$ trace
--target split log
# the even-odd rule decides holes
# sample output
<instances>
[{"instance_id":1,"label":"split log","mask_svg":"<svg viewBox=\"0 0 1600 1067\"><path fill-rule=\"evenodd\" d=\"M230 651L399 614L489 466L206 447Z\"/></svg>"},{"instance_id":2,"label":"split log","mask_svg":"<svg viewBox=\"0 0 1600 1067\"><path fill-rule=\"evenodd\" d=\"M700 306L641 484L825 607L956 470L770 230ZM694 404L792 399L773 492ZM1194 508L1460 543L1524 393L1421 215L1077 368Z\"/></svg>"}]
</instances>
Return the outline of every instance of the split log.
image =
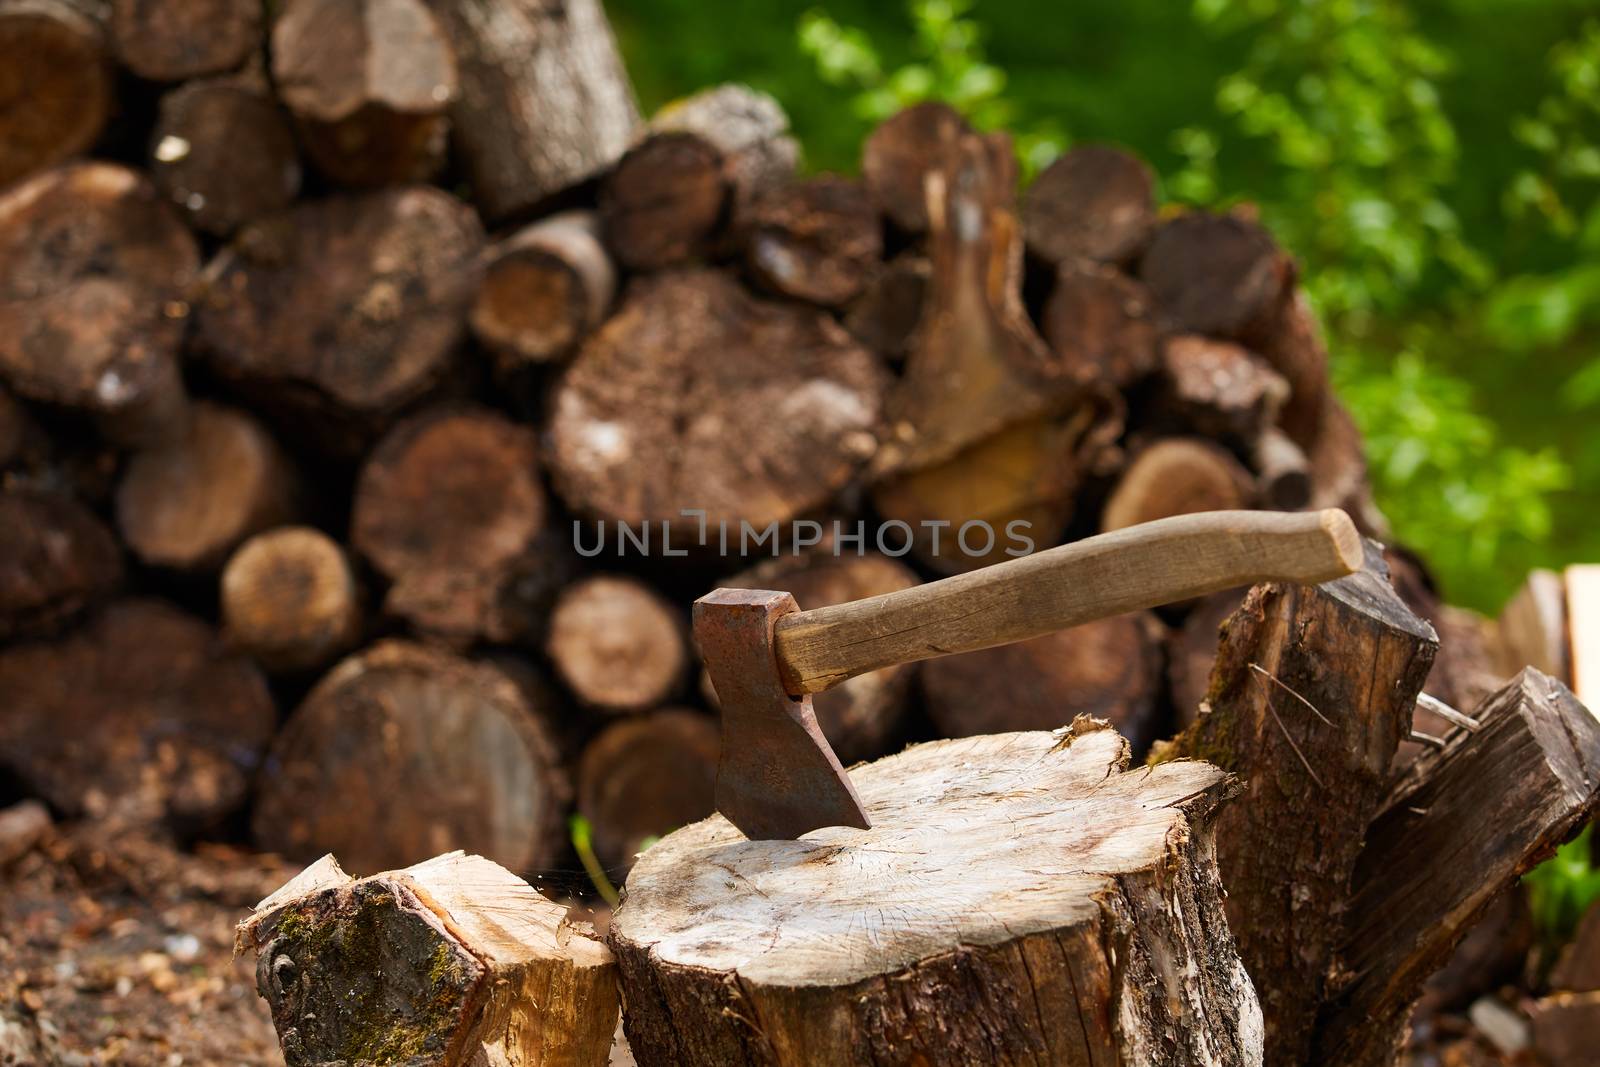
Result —
<instances>
[{"instance_id":1,"label":"split log","mask_svg":"<svg viewBox=\"0 0 1600 1067\"><path fill-rule=\"evenodd\" d=\"M186 398L176 356L189 312L185 297L198 269L198 250L194 239L149 182L131 170L104 162L67 165L29 179L0 194L0 371L19 394L35 400L81 409L97 416L105 434L121 444L137 445L167 439L183 430Z\"/></svg>"},{"instance_id":2,"label":"split log","mask_svg":"<svg viewBox=\"0 0 1600 1067\"><path fill-rule=\"evenodd\" d=\"M1146 612L1103 619L1026 641L929 661L923 667L922 686L929 714L943 738L1060 728L1083 714L1108 721L1140 752L1155 739L1161 684L1160 622Z\"/></svg>"},{"instance_id":3,"label":"split log","mask_svg":"<svg viewBox=\"0 0 1600 1067\"><path fill-rule=\"evenodd\" d=\"M1294 284L1294 264L1259 224L1237 215L1221 215L1196 211L1173 218L1159 227L1140 263L1139 276L1150 290L1166 322L1173 331L1227 338L1239 337L1277 309L1286 289Z\"/></svg>"},{"instance_id":4,"label":"split log","mask_svg":"<svg viewBox=\"0 0 1600 1067\"><path fill-rule=\"evenodd\" d=\"M237 950L255 949L257 991L267 1002L288 1067L335 1063L426 1063L439 1067L492 1063L504 1067L600 1067L606 1062L618 1013L613 961L588 925L569 922L565 907L548 900L515 875L483 857L452 852L415 865L357 880L344 873L328 854L257 905L237 931Z\"/></svg>"},{"instance_id":5,"label":"split log","mask_svg":"<svg viewBox=\"0 0 1600 1067\"><path fill-rule=\"evenodd\" d=\"M825 176L777 187L760 194L748 209L746 267L760 284L775 293L827 307L845 306L862 292L882 256L882 226L877 209L861 183L833 176Z\"/></svg>"},{"instance_id":6,"label":"split log","mask_svg":"<svg viewBox=\"0 0 1600 1067\"><path fill-rule=\"evenodd\" d=\"M656 270L706 256L715 250L720 232L742 233L758 195L791 179L800 153L796 142L788 133L788 118L774 98L741 85L727 84L697 94L669 105L652 119L645 138L629 149L599 187L599 209L609 246L623 265L635 271Z\"/></svg>"},{"instance_id":7,"label":"split log","mask_svg":"<svg viewBox=\"0 0 1600 1067\"><path fill-rule=\"evenodd\" d=\"M573 211L553 216L524 228L494 245L489 251L484 280L471 311L470 324L476 339L506 367L545 364L566 358L604 318L616 295L616 268L600 240L598 218L591 212Z\"/></svg>"},{"instance_id":8,"label":"split log","mask_svg":"<svg viewBox=\"0 0 1600 1067\"><path fill-rule=\"evenodd\" d=\"M454 49L461 91L450 115L454 141L473 190L474 200L486 218L498 220L525 213L569 189L609 171L627 148L639 123L635 98L600 0L567 0L555 6L543 0L491 0L485 3L429 0Z\"/></svg>"},{"instance_id":9,"label":"split log","mask_svg":"<svg viewBox=\"0 0 1600 1067\"><path fill-rule=\"evenodd\" d=\"M1535 1000L1527 1009L1531 1022L1532 1044L1539 1061L1545 1067L1593 1067L1596 1061L1595 1034L1600 1031L1600 992L1571 993L1561 992Z\"/></svg>"},{"instance_id":10,"label":"split log","mask_svg":"<svg viewBox=\"0 0 1600 1067\"><path fill-rule=\"evenodd\" d=\"M902 110L876 127L863 143L861 169L863 181L882 212L900 229L909 234L919 234L929 229L929 216L924 184L927 176L948 166L957 141L972 135L972 128L956 110L943 102L925 102Z\"/></svg>"},{"instance_id":11,"label":"split log","mask_svg":"<svg viewBox=\"0 0 1600 1067\"><path fill-rule=\"evenodd\" d=\"M1143 285L1109 266L1072 261L1061 265L1043 313L1042 332L1059 359L1071 366L1085 368L1118 388L1126 389L1148 376L1157 366L1158 341L1151 298Z\"/></svg>"},{"instance_id":12,"label":"split log","mask_svg":"<svg viewBox=\"0 0 1600 1067\"><path fill-rule=\"evenodd\" d=\"M627 871L648 839L660 837L710 815L715 810L714 785L719 753L719 733L716 721L700 712L671 708L611 723L585 746L577 768L577 810L591 825L594 852L607 871Z\"/></svg>"},{"instance_id":13,"label":"split log","mask_svg":"<svg viewBox=\"0 0 1600 1067\"><path fill-rule=\"evenodd\" d=\"M1167 337L1162 344L1157 400L1163 417L1196 434L1252 448L1276 419L1289 394L1288 383L1260 359L1236 344L1188 334Z\"/></svg>"},{"instance_id":14,"label":"split log","mask_svg":"<svg viewBox=\"0 0 1600 1067\"><path fill-rule=\"evenodd\" d=\"M798 841L747 841L720 816L681 830L652 847L636 864L608 933L628 1007L623 1026L641 1066L911 1062L931 1065L1012 1062L1229 1065L1261 1062L1259 1010L1220 911L1220 886L1212 859L1212 815L1227 789L1224 775L1203 763L1180 763L1126 774L1127 744L1105 725L1081 719L1069 730L928 743L854 770L852 777L874 824L871 829L827 828Z\"/></svg>"},{"instance_id":15,"label":"split log","mask_svg":"<svg viewBox=\"0 0 1600 1067\"><path fill-rule=\"evenodd\" d=\"M97 517L67 494L19 488L0 491L0 642L47 635L114 590L121 583L123 572L121 551L110 531Z\"/></svg>"},{"instance_id":16,"label":"split log","mask_svg":"<svg viewBox=\"0 0 1600 1067\"><path fill-rule=\"evenodd\" d=\"M584 705L612 712L640 711L663 703L675 693L683 679L688 661L681 612L640 581L620 576L592 576L567 587L558 597L550 619L545 649L561 680Z\"/></svg>"},{"instance_id":17,"label":"split log","mask_svg":"<svg viewBox=\"0 0 1600 1067\"><path fill-rule=\"evenodd\" d=\"M355 490L350 535L354 546L391 583L384 609L427 633L464 644L480 636L503 642L521 638L521 612L501 608L516 596L516 585L545 522L547 505L538 474L537 441L533 431L483 407L455 406L427 410L400 423L380 442L364 464Z\"/></svg>"},{"instance_id":18,"label":"split log","mask_svg":"<svg viewBox=\"0 0 1600 1067\"><path fill-rule=\"evenodd\" d=\"M887 754L892 743L899 737L916 668L913 664L900 664L857 676L812 697L817 723L842 762L847 765ZM905 589L920 584L917 575L903 564L880 554L835 555L821 549L817 554L769 561L721 582L726 587L776 590L791 593L803 609L829 606ZM712 689L707 675L702 688Z\"/></svg>"},{"instance_id":19,"label":"split log","mask_svg":"<svg viewBox=\"0 0 1600 1067\"><path fill-rule=\"evenodd\" d=\"M262 43L262 6L253 0L111 0L110 32L120 61L141 78L162 82L176 82L235 70L244 64Z\"/></svg>"},{"instance_id":20,"label":"split log","mask_svg":"<svg viewBox=\"0 0 1600 1067\"><path fill-rule=\"evenodd\" d=\"M1172 631L1167 640L1166 663L1168 688L1178 727L1185 730L1210 710L1206 700L1223 624L1238 608L1247 590L1233 589L1220 591L1200 600L1185 616L1182 626Z\"/></svg>"},{"instance_id":21,"label":"split log","mask_svg":"<svg viewBox=\"0 0 1600 1067\"><path fill-rule=\"evenodd\" d=\"M179 440L132 454L116 490L116 523L125 542L145 563L184 570L219 569L233 550L250 535L289 520L297 509L298 479L285 454L264 427L244 412L208 403L195 404L186 434Z\"/></svg>"},{"instance_id":22,"label":"split log","mask_svg":"<svg viewBox=\"0 0 1600 1067\"><path fill-rule=\"evenodd\" d=\"M166 94L161 101L159 115L151 141L151 179L197 229L224 238L242 226L288 207L300 190L301 168L293 136L262 78L256 73L190 82Z\"/></svg>"},{"instance_id":23,"label":"split log","mask_svg":"<svg viewBox=\"0 0 1600 1067\"><path fill-rule=\"evenodd\" d=\"M1255 441L1251 451L1252 465L1256 473L1256 494L1263 506L1278 510L1300 510L1308 507L1312 498L1310 463L1305 453L1291 438L1276 427L1266 427Z\"/></svg>"},{"instance_id":24,"label":"split log","mask_svg":"<svg viewBox=\"0 0 1600 1067\"><path fill-rule=\"evenodd\" d=\"M1479 725L1474 732L1460 731L1443 750L1425 752L1394 787L1381 814L1371 822L1351 886L1348 924L1340 956L1341 989L1324 1010L1315 1045L1315 1061L1365 1067L1391 1063L1404 1037L1408 1015L1426 977L1438 967L1493 899L1594 817L1600 806L1600 723L1562 684L1530 668L1470 713Z\"/></svg>"},{"instance_id":25,"label":"split log","mask_svg":"<svg viewBox=\"0 0 1600 1067\"><path fill-rule=\"evenodd\" d=\"M1155 225L1154 177L1148 166L1136 157L1109 146L1091 144L1074 147L1051 163L1032 183L1023 200L1022 215L1028 251L1053 266L1079 259L1122 264L1136 257L1148 241Z\"/></svg>"},{"instance_id":26,"label":"split log","mask_svg":"<svg viewBox=\"0 0 1600 1067\"><path fill-rule=\"evenodd\" d=\"M115 601L70 635L56 642L15 645L0 652L0 690L6 694L6 714L0 717L0 765L60 812L101 815L148 796L155 804L154 814L203 828L234 812L246 798L248 783L276 726L276 715L263 678L250 661L228 653L209 626L165 603L152 600Z\"/></svg>"},{"instance_id":27,"label":"split log","mask_svg":"<svg viewBox=\"0 0 1600 1067\"><path fill-rule=\"evenodd\" d=\"M75 0L3 0L0 4L0 70L6 71L4 115L0 117L0 188L88 151L98 138L113 107L115 75L109 58L102 10L95 3Z\"/></svg>"},{"instance_id":28,"label":"split log","mask_svg":"<svg viewBox=\"0 0 1600 1067\"><path fill-rule=\"evenodd\" d=\"M566 845L560 822L569 791L545 723L510 677L494 667L405 641L384 641L340 662L315 686L276 737L258 786L251 828L259 846L299 860L334 850L361 871L384 870L456 846L479 852L514 871L547 868Z\"/></svg>"},{"instance_id":29,"label":"split log","mask_svg":"<svg viewBox=\"0 0 1600 1067\"><path fill-rule=\"evenodd\" d=\"M336 183L360 188L429 179L443 163L449 126L447 111L458 90L455 61L444 30L423 0L287 0L277 15L272 34L272 69L279 96L295 118L300 140L315 166Z\"/></svg>"},{"instance_id":30,"label":"split log","mask_svg":"<svg viewBox=\"0 0 1600 1067\"><path fill-rule=\"evenodd\" d=\"M1571 671L1564 584L1561 575L1551 570L1537 569L1530 572L1524 584L1503 608L1498 620L1500 643L1500 670L1509 677L1525 667L1531 666L1570 685Z\"/></svg>"},{"instance_id":31,"label":"split log","mask_svg":"<svg viewBox=\"0 0 1600 1067\"><path fill-rule=\"evenodd\" d=\"M581 514L633 524L674 522L674 555L687 547L678 537L686 508L702 509L710 543L723 531L736 542L744 522L756 533L820 507L849 481L859 464L874 452L887 375L879 360L853 342L829 316L793 305L756 300L723 273L695 269L637 281L613 316L589 339L552 390L548 461L558 493ZM753 360L750 353L784 353L781 360Z\"/></svg>"},{"instance_id":32,"label":"split log","mask_svg":"<svg viewBox=\"0 0 1600 1067\"><path fill-rule=\"evenodd\" d=\"M1589 707L1600 707L1600 565L1575 565L1567 568L1564 575L1564 585L1568 624L1569 661L1573 690Z\"/></svg>"},{"instance_id":33,"label":"split log","mask_svg":"<svg viewBox=\"0 0 1600 1067\"><path fill-rule=\"evenodd\" d=\"M1251 480L1249 474L1228 451L1208 440L1197 438L1165 438L1142 450L1127 467L1111 492L1102 513L1101 530L1110 531L1169 516L1246 507L1250 504Z\"/></svg>"},{"instance_id":34,"label":"split log","mask_svg":"<svg viewBox=\"0 0 1600 1067\"><path fill-rule=\"evenodd\" d=\"M1327 992L1328 975L1340 942L1346 895L1368 823L1385 800L1397 746L1410 730L1412 710L1439 645L1431 627L1408 610L1390 586L1377 546L1369 544L1367 566L1358 573L1312 588L1272 583L1255 587L1225 626L1207 697L1208 711L1157 755L1208 760L1242 780L1245 796L1222 811L1218 823L1218 864L1227 887L1227 919L1261 1000L1266 1030L1266 1063L1349 1062L1338 1057L1308 1059L1317 1006Z\"/></svg>"},{"instance_id":35,"label":"split log","mask_svg":"<svg viewBox=\"0 0 1600 1067\"><path fill-rule=\"evenodd\" d=\"M271 671L299 671L325 664L358 641L361 631L359 593L349 563L339 545L315 528L292 526L269 530L251 537L232 555L222 573L220 590L224 633L230 645L245 652Z\"/></svg>"},{"instance_id":36,"label":"split log","mask_svg":"<svg viewBox=\"0 0 1600 1067\"><path fill-rule=\"evenodd\" d=\"M274 391L282 403L326 418L330 413L362 424L380 420L426 392L448 373L465 328L466 311L478 286L483 233L471 209L437 188L410 187L309 202L245 228L206 268L207 285L197 315L198 337L213 367L222 377L254 391Z\"/></svg>"},{"instance_id":37,"label":"split log","mask_svg":"<svg viewBox=\"0 0 1600 1067\"><path fill-rule=\"evenodd\" d=\"M844 323L849 332L870 349L891 360L898 361L905 357L922 314L932 268L926 257L918 253L903 253L877 270L863 293L849 308Z\"/></svg>"}]
</instances>

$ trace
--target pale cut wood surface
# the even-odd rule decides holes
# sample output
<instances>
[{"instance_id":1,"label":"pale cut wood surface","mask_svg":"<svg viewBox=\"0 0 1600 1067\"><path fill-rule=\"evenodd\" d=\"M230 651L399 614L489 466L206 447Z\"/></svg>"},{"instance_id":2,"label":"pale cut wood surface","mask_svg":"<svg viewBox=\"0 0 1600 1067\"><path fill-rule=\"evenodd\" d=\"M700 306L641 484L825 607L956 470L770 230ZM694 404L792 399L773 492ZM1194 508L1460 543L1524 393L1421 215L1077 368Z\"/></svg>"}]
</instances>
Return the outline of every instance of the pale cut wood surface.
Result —
<instances>
[{"instance_id":1,"label":"pale cut wood surface","mask_svg":"<svg viewBox=\"0 0 1600 1067\"><path fill-rule=\"evenodd\" d=\"M1507 678L1528 665L1567 683L1571 683L1565 586L1562 575L1552 570L1536 569L1529 573L1523 585L1504 606L1498 620L1499 669Z\"/></svg>"},{"instance_id":2,"label":"pale cut wood surface","mask_svg":"<svg viewBox=\"0 0 1600 1067\"><path fill-rule=\"evenodd\" d=\"M1340 510L1310 513L1217 512L1180 516L1108 533L937 582L858 601L794 614L778 623L775 646L782 681L790 694L819 693L857 674L891 665L1015 642L1102 618L1268 580L1315 584L1351 573L1362 565L1363 547L1352 521Z\"/></svg>"},{"instance_id":3,"label":"pale cut wood surface","mask_svg":"<svg viewBox=\"0 0 1600 1067\"><path fill-rule=\"evenodd\" d=\"M1570 664L1573 692L1592 711L1600 706L1600 565L1579 565L1570 567L1565 572L1567 618L1570 647Z\"/></svg>"}]
</instances>

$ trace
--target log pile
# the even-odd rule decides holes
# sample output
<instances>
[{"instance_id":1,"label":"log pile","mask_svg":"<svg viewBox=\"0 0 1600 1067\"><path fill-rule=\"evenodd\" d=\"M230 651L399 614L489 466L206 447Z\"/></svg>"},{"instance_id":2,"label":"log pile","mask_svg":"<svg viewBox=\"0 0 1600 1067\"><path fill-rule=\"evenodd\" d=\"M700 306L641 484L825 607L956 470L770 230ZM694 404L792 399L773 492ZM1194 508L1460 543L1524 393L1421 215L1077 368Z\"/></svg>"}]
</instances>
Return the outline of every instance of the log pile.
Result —
<instances>
[{"instance_id":1,"label":"log pile","mask_svg":"<svg viewBox=\"0 0 1600 1067\"><path fill-rule=\"evenodd\" d=\"M365 875L464 847L524 876L574 865L563 819L587 818L601 865L620 875L643 843L709 813L716 705L686 636L690 600L716 584L789 589L805 608L876 594L1158 517L1211 509L1344 507L1378 537L1357 431L1328 385L1326 350L1291 257L1250 214L1162 209L1147 165L1111 146L1076 146L1018 193L1012 145L941 104L921 104L885 121L863 144L860 177L804 174L781 107L742 85L704 90L641 122L599 1L292 0L280 5L162 0L0 0L0 60L33 90L0 116L0 766L0 778L74 816L154 794L148 817L182 833L237 833L303 862L332 851ZM1328 969L1360 955L1338 923L1363 839L1396 809L1394 774L1458 774L1454 720L1411 716L1420 692L1468 710L1527 663L1570 681L1580 658L1564 636L1565 593L1532 586L1494 627L1441 606L1418 562L1323 590L1245 590L1089 625L1033 642L864 676L816 699L819 722L846 761L882 758L911 741L1059 729L1082 713L1111 722L1138 751L1189 728L1167 753L1203 756L1247 782L1247 797L1213 813L1214 781L1171 807L1204 854L1215 822L1224 884L1298 884L1329 921L1293 927L1280 915L1238 941L1247 968L1278 960L1263 992L1269 1060L1350 1044L1339 1020L1372 1006ZM1299 851L1260 847L1304 824L1307 789L1347 791ZM1152 847L1106 875L1124 885L1171 859ZM1181 891L1215 908L1204 856ZM1395 680L1383 693L1348 690L1377 661ZM1170 930L1159 951L1230 952ZM1082 931L1081 902L1063 902L1059 929ZM1333 729L1285 699L1341 711ZM850 981L894 981L909 957ZM1339 647L1322 650L1295 635L1327 628ZM1384 961L1411 988L1420 963ZM1170 1004L1141 1016L1154 1042ZM1480 904L1464 886L1456 924ZM1254 891L1228 895L1236 921ZM1493 878L1524 864L1522 843Z\"/></svg>"}]
</instances>

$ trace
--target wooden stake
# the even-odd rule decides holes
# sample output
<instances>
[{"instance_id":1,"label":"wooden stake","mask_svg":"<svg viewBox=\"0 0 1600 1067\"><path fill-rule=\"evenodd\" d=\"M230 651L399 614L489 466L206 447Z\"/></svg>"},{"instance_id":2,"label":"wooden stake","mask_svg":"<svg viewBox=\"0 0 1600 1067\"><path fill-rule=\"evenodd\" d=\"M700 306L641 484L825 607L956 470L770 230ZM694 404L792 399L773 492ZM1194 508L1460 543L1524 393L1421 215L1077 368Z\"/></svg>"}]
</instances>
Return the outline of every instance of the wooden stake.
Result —
<instances>
[{"instance_id":1,"label":"wooden stake","mask_svg":"<svg viewBox=\"0 0 1600 1067\"><path fill-rule=\"evenodd\" d=\"M561 594L551 615L546 650L561 679L583 704L614 712L640 711L658 705L670 698L682 682L687 663L682 613L641 582L619 576L594 576L568 586Z\"/></svg>"},{"instance_id":2,"label":"wooden stake","mask_svg":"<svg viewBox=\"0 0 1600 1067\"><path fill-rule=\"evenodd\" d=\"M543 219L503 239L490 249L485 277L472 308L470 322L475 337L506 367L544 364L565 359L608 314L617 289L616 268L601 243L598 220L592 212L573 211Z\"/></svg>"},{"instance_id":3,"label":"wooden stake","mask_svg":"<svg viewBox=\"0 0 1600 1067\"><path fill-rule=\"evenodd\" d=\"M232 646L242 650L272 671L297 671L322 665L355 643L361 632L359 593L348 562L338 544L313 527L288 526L251 536L230 558L221 576L221 601L225 635Z\"/></svg>"},{"instance_id":4,"label":"wooden stake","mask_svg":"<svg viewBox=\"0 0 1600 1067\"><path fill-rule=\"evenodd\" d=\"M103 9L94 3L71 0L0 0L0 70L7 71L7 103L0 121L0 188L86 152L98 138L112 109L115 75L108 56Z\"/></svg>"},{"instance_id":5,"label":"wooden stake","mask_svg":"<svg viewBox=\"0 0 1600 1067\"><path fill-rule=\"evenodd\" d=\"M143 79L164 82L177 82L238 69L262 45L262 7L251 0L111 0L111 33L120 61Z\"/></svg>"},{"instance_id":6,"label":"wooden stake","mask_svg":"<svg viewBox=\"0 0 1600 1067\"><path fill-rule=\"evenodd\" d=\"M648 839L662 836L711 814L715 809L713 791L719 748L719 736L716 721L700 712L670 708L613 722L585 746L577 770L577 811L591 824L595 854L608 871L625 872Z\"/></svg>"},{"instance_id":7,"label":"wooden stake","mask_svg":"<svg viewBox=\"0 0 1600 1067\"><path fill-rule=\"evenodd\" d=\"M113 536L99 518L65 493L16 488L0 491L0 642L47 635L119 586L123 576L122 553Z\"/></svg>"},{"instance_id":8,"label":"wooden stake","mask_svg":"<svg viewBox=\"0 0 1600 1067\"><path fill-rule=\"evenodd\" d=\"M1082 259L1121 264L1135 257L1148 241L1155 225L1154 178L1148 166L1130 154L1106 145L1078 145L1052 162L1035 180L1024 197L1022 215L1029 252L1050 264L1063 264Z\"/></svg>"}]
</instances>

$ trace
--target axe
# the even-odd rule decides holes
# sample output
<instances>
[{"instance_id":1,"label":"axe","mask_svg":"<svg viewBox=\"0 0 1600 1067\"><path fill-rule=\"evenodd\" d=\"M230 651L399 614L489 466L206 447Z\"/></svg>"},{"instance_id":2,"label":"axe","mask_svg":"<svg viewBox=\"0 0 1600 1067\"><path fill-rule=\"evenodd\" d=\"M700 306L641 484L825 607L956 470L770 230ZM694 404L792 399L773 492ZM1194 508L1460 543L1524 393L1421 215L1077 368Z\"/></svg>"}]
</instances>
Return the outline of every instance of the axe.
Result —
<instances>
[{"instance_id":1,"label":"axe","mask_svg":"<svg viewBox=\"0 0 1600 1067\"><path fill-rule=\"evenodd\" d=\"M693 604L694 635L721 706L721 749L715 789L716 808L750 839L790 839L824 826L871 827L868 815L815 718L810 695L882 667L1021 641L1090 621L1263 581L1315 584L1352 573L1363 565L1363 543L1350 518L1340 509L1303 513L1224 511L1184 515L1133 526L912 588L803 612L787 592L718 588Z\"/></svg>"}]
</instances>

